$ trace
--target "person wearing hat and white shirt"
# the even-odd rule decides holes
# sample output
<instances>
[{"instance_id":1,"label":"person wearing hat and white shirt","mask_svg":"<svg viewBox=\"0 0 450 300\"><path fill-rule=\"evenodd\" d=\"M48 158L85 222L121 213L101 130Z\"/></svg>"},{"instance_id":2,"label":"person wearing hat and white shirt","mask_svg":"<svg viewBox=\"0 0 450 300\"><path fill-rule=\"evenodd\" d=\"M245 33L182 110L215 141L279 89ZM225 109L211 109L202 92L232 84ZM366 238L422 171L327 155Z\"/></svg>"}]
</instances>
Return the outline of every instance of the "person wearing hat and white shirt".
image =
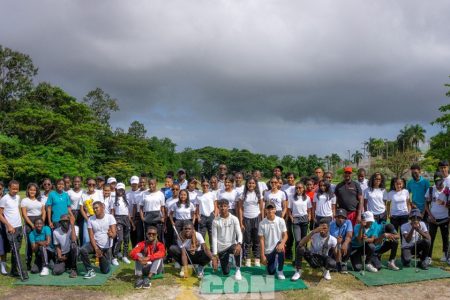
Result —
<instances>
[{"instance_id":1,"label":"person wearing hat and white shirt","mask_svg":"<svg viewBox=\"0 0 450 300\"><path fill-rule=\"evenodd\" d=\"M426 210L428 217L429 232L431 239L431 244L427 261L430 265L434 243L438 228L440 229L443 243L442 246L443 255L440 261L450 263L450 258L448 257L449 237L449 210L448 206L450 202L450 191L448 187L444 187L444 179L439 171L434 174L435 186L430 188L426 195L427 203L425 210Z\"/></svg>"},{"instance_id":2,"label":"person wearing hat and white shirt","mask_svg":"<svg viewBox=\"0 0 450 300\"><path fill-rule=\"evenodd\" d=\"M130 237L131 243L133 247L139 242L137 239L137 231L136 224L134 224L135 220L134 216L135 216L136 211L139 211L139 204L140 198L137 196L140 194L139 187L139 177L137 176L132 176L130 179L131 190L129 190L126 194L127 199L129 203L131 206L131 212L130 214L132 219ZM140 221L140 216L139 219Z\"/></svg>"},{"instance_id":3,"label":"person wearing hat and white shirt","mask_svg":"<svg viewBox=\"0 0 450 300\"><path fill-rule=\"evenodd\" d=\"M260 239L260 255L261 263L267 266L267 271L269 275L277 274L278 279L283 280L285 277L283 270L285 255L285 245L288 238L286 225L284 219L276 215L276 205L272 202L267 202L265 206L265 218L259 223L258 235Z\"/></svg>"},{"instance_id":4,"label":"person wearing hat and white shirt","mask_svg":"<svg viewBox=\"0 0 450 300\"><path fill-rule=\"evenodd\" d=\"M177 171L177 173L178 177L177 182L179 185L180 186L180 190L185 189L187 189L188 183L188 181L186 179L186 170L181 168Z\"/></svg>"},{"instance_id":5,"label":"person wearing hat and white shirt","mask_svg":"<svg viewBox=\"0 0 450 300\"><path fill-rule=\"evenodd\" d=\"M116 178L112 177L109 177L107 181L107 184L109 184L111 188L111 198L114 199L115 199L116 188L117 182Z\"/></svg>"},{"instance_id":6,"label":"person wearing hat and white shirt","mask_svg":"<svg viewBox=\"0 0 450 300\"><path fill-rule=\"evenodd\" d=\"M225 199L218 200L219 216L214 219L212 226L212 250L213 258L212 262L214 270L217 270L218 264L220 260L220 263L223 275L228 275L230 271L230 264L229 259L230 255L234 256L235 263L236 267L235 280L243 280L240 271L242 256L242 243L243 237L238 218L229 212L229 201Z\"/></svg>"},{"instance_id":7,"label":"person wearing hat and white shirt","mask_svg":"<svg viewBox=\"0 0 450 300\"><path fill-rule=\"evenodd\" d=\"M133 221L131 217L132 211L132 205L126 196L125 189L125 184L120 182L116 187L116 196L110 204L110 209L111 213L115 218L117 223L116 225L117 237L114 244L113 253L114 258L112 260L112 265L119 265L118 260L120 257L125 264L130 264L130 260L127 258L129 241L130 237L131 225ZM121 248L123 242L123 252L120 252Z\"/></svg>"},{"instance_id":8,"label":"person wearing hat and white shirt","mask_svg":"<svg viewBox=\"0 0 450 300\"><path fill-rule=\"evenodd\" d=\"M402 241L401 250L401 257L402 263L404 267L409 267L410 265L412 255L420 256L420 261L418 267L424 270L428 270L428 265L426 259L428 255L431 244L431 238L428 231L426 224L422 221L422 217L421 213L419 209L412 209L409 215L409 221L401 226ZM415 252L417 248L417 253Z\"/></svg>"},{"instance_id":9,"label":"person wearing hat and white shirt","mask_svg":"<svg viewBox=\"0 0 450 300\"><path fill-rule=\"evenodd\" d=\"M362 214L361 223L356 225L354 228L354 233L351 244L352 248L352 252L350 257L352 265L354 271L361 271L363 268L363 255L366 254L365 263L365 269L370 272L378 272L377 268L374 267L371 263L372 257L376 251L375 241L378 236L378 227L376 223L372 212L367 211Z\"/></svg>"},{"instance_id":10,"label":"person wearing hat and white shirt","mask_svg":"<svg viewBox=\"0 0 450 300\"><path fill-rule=\"evenodd\" d=\"M302 269L302 260L304 257L312 268L324 268L323 278L327 280L331 280L330 271L336 269L336 263L332 256L335 252L337 244L337 239L333 236L330 235L328 222L324 219L322 219L317 227L301 240L297 248L295 263L296 271L291 279L292 281L296 281L301 277ZM311 248L307 249L306 247L309 241L311 241Z\"/></svg>"},{"instance_id":11,"label":"person wearing hat and white shirt","mask_svg":"<svg viewBox=\"0 0 450 300\"><path fill-rule=\"evenodd\" d=\"M337 245L335 253L333 256L336 260L337 270L342 273L347 273L347 262L350 257L351 249L351 242L353 235L353 227L351 221L347 219L347 213L345 209L337 209L335 218L330 224L330 235L337 239Z\"/></svg>"}]
</instances>

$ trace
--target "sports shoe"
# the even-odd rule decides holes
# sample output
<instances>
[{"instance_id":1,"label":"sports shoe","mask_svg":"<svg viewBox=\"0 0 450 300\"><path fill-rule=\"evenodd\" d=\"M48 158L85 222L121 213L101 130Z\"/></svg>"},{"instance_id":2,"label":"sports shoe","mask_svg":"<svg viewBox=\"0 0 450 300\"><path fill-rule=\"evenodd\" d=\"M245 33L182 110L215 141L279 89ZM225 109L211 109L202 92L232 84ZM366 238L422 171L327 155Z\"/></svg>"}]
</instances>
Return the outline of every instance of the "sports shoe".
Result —
<instances>
[{"instance_id":1,"label":"sports shoe","mask_svg":"<svg viewBox=\"0 0 450 300\"><path fill-rule=\"evenodd\" d=\"M135 286L133 286L137 289L139 289L143 287L144 280L142 279L144 278L138 278L135 283Z\"/></svg>"},{"instance_id":2,"label":"sports shoe","mask_svg":"<svg viewBox=\"0 0 450 300\"><path fill-rule=\"evenodd\" d=\"M33 264L30 271L32 274L38 274L39 272L39 267L35 264Z\"/></svg>"},{"instance_id":3,"label":"sports shoe","mask_svg":"<svg viewBox=\"0 0 450 300\"><path fill-rule=\"evenodd\" d=\"M174 268L179 269L181 268L181 265L177 262L174 263Z\"/></svg>"},{"instance_id":4,"label":"sports shoe","mask_svg":"<svg viewBox=\"0 0 450 300\"><path fill-rule=\"evenodd\" d=\"M426 257L425 260L429 266L430 264L431 266L432 261L431 257ZM442 259L441 257L441 262L446 262L446 260L442 260Z\"/></svg>"},{"instance_id":5,"label":"sports shoe","mask_svg":"<svg viewBox=\"0 0 450 300\"><path fill-rule=\"evenodd\" d=\"M329 272L329 270L325 270L323 273L323 278L326 280L331 280L330 270Z\"/></svg>"},{"instance_id":6,"label":"sports shoe","mask_svg":"<svg viewBox=\"0 0 450 300\"><path fill-rule=\"evenodd\" d=\"M151 282L149 278L147 277L143 279L143 281L142 288L147 289L151 287Z\"/></svg>"},{"instance_id":7,"label":"sports shoe","mask_svg":"<svg viewBox=\"0 0 450 300\"><path fill-rule=\"evenodd\" d=\"M204 274L203 269L204 271L204 267L199 265L197 270L198 272L198 278L201 279L203 278Z\"/></svg>"},{"instance_id":8,"label":"sports shoe","mask_svg":"<svg viewBox=\"0 0 450 300\"><path fill-rule=\"evenodd\" d=\"M245 266L247 267L251 267L251 259L246 259ZM255 259L255 263L256 265L256 261Z\"/></svg>"},{"instance_id":9,"label":"sports shoe","mask_svg":"<svg viewBox=\"0 0 450 300\"><path fill-rule=\"evenodd\" d=\"M428 267L428 263L427 265L426 261L422 261L418 263L418 267L422 269L423 270L427 270L429 269Z\"/></svg>"},{"instance_id":10,"label":"sports shoe","mask_svg":"<svg viewBox=\"0 0 450 300\"><path fill-rule=\"evenodd\" d=\"M48 267L43 267L42 271L40 272L40 276L47 276L49 275L49 271Z\"/></svg>"},{"instance_id":11,"label":"sports shoe","mask_svg":"<svg viewBox=\"0 0 450 300\"><path fill-rule=\"evenodd\" d=\"M242 276L240 270L238 270L240 269L236 270L235 276L235 280L238 281L242 280Z\"/></svg>"},{"instance_id":12,"label":"sports shoe","mask_svg":"<svg viewBox=\"0 0 450 300\"><path fill-rule=\"evenodd\" d=\"M76 278L78 275L76 270L71 270L70 275L69 273L69 278Z\"/></svg>"},{"instance_id":13,"label":"sports shoe","mask_svg":"<svg viewBox=\"0 0 450 300\"><path fill-rule=\"evenodd\" d=\"M373 266L371 264L367 264L366 266L366 270L370 272L378 272L378 269L377 269Z\"/></svg>"},{"instance_id":14,"label":"sports shoe","mask_svg":"<svg viewBox=\"0 0 450 300\"><path fill-rule=\"evenodd\" d=\"M119 262L118 262L117 258L113 258L111 262L113 264L111 265L118 266L119 266Z\"/></svg>"},{"instance_id":15,"label":"sports shoe","mask_svg":"<svg viewBox=\"0 0 450 300\"><path fill-rule=\"evenodd\" d=\"M129 259L128 258L124 256L122 259L122 261L126 264L130 264L131 263Z\"/></svg>"},{"instance_id":16,"label":"sports shoe","mask_svg":"<svg viewBox=\"0 0 450 300\"><path fill-rule=\"evenodd\" d=\"M280 280L284 280L285 279L285 275L284 275L283 271L278 271L277 274L278 279Z\"/></svg>"},{"instance_id":17,"label":"sports shoe","mask_svg":"<svg viewBox=\"0 0 450 300\"><path fill-rule=\"evenodd\" d=\"M256 267L260 267L261 266L260 259L255 259L255 265Z\"/></svg>"},{"instance_id":18,"label":"sports shoe","mask_svg":"<svg viewBox=\"0 0 450 300\"><path fill-rule=\"evenodd\" d=\"M183 268L182 268L179 274L180 277L183 278L184 278L185 274Z\"/></svg>"},{"instance_id":19,"label":"sports shoe","mask_svg":"<svg viewBox=\"0 0 450 300\"><path fill-rule=\"evenodd\" d=\"M396 271L400 270L399 269L395 264L395 260L392 260L388 262L388 269Z\"/></svg>"},{"instance_id":20,"label":"sports shoe","mask_svg":"<svg viewBox=\"0 0 450 300\"><path fill-rule=\"evenodd\" d=\"M86 279L90 279L96 276L96 274L94 270L95 269L90 269L84 276L83 278Z\"/></svg>"},{"instance_id":21,"label":"sports shoe","mask_svg":"<svg viewBox=\"0 0 450 300\"><path fill-rule=\"evenodd\" d=\"M340 266L340 268L339 272L342 274L348 274L347 263L341 262L339 266Z\"/></svg>"},{"instance_id":22,"label":"sports shoe","mask_svg":"<svg viewBox=\"0 0 450 300\"><path fill-rule=\"evenodd\" d=\"M294 274L291 278L291 281L296 281L301 278L302 270L300 269L298 270L296 270Z\"/></svg>"},{"instance_id":23,"label":"sports shoe","mask_svg":"<svg viewBox=\"0 0 450 300\"><path fill-rule=\"evenodd\" d=\"M442 262L447 262L448 259L446 253L443 253L443 255L440 260Z\"/></svg>"},{"instance_id":24,"label":"sports shoe","mask_svg":"<svg viewBox=\"0 0 450 300\"><path fill-rule=\"evenodd\" d=\"M6 275L8 274L6 268L6 262L0 262L0 271L2 275Z\"/></svg>"}]
</instances>

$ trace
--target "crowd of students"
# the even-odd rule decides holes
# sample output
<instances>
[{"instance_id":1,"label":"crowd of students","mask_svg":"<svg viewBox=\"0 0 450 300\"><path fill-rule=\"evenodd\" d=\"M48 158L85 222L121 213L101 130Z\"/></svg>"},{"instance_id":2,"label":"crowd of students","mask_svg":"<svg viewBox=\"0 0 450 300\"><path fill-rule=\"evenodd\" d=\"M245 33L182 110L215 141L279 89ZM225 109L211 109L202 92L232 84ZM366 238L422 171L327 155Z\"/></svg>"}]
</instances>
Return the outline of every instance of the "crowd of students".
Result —
<instances>
[{"instance_id":1,"label":"crowd of students","mask_svg":"<svg viewBox=\"0 0 450 300\"><path fill-rule=\"evenodd\" d=\"M57 179L54 186L50 179L44 179L41 185L30 183L26 186L26 198L21 200L19 195L20 183L12 179L7 187L0 181L0 260L0 273L7 275L6 253L11 252L10 274L27 281L29 271L44 276L51 274L60 275L68 271L71 278L78 277L77 260L84 264L86 280L95 277L94 265L98 266L101 273L109 273L111 265L130 264L130 259L135 260L136 288L149 288L153 275L163 272L164 263L174 262L180 269L180 277L187 277L187 266L191 264L200 279L207 264L227 275L234 266L235 280L242 280L240 266L257 266L266 265L267 273L281 280L286 279L283 270L286 259L292 260L296 270L291 280L301 279L303 259L313 268L322 268L324 279L331 280L330 270L346 273L349 259L353 270L375 272L382 268L381 256L389 251L388 269L400 270L395 261L400 244L402 266L410 266L413 254L419 259L418 267L426 270L430 264L437 229L441 230L443 245L441 261L449 263L448 242L450 179L448 161L441 161L434 177L434 187L422 175L418 164L411 165L411 179L406 183L404 178L392 178L390 191L386 191L384 174L376 172L367 179L365 169L358 169L356 181L352 179L353 171L351 167L344 168L343 180L336 185L331 183L333 174L317 167L314 175L297 180L294 173L283 174L282 166L275 167L268 183L263 182L259 170L245 176L239 172L228 176L226 165L219 165L219 174L208 179L187 178L185 169L167 175L162 189L157 189L157 180L144 175L130 177L131 189L127 191L125 184L111 177L106 180L101 176L85 179L86 190L82 189L83 179L79 176ZM19 254L23 239L26 243L26 260L24 265ZM130 240L133 249L129 252Z\"/></svg>"}]
</instances>

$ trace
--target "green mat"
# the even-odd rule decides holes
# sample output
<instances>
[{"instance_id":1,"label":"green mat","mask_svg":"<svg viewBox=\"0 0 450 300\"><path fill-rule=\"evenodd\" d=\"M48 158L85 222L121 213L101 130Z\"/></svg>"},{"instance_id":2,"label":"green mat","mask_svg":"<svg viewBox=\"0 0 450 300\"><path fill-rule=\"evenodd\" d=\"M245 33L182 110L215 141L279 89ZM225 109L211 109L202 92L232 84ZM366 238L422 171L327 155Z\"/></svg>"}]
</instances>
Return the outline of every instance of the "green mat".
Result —
<instances>
[{"instance_id":1,"label":"green mat","mask_svg":"<svg viewBox=\"0 0 450 300\"><path fill-rule=\"evenodd\" d=\"M212 268L205 268L204 276L200 284L200 293L205 294L218 294L241 293L265 293L270 292L290 290L307 289L306 284L300 279L295 282L290 281L290 277L294 274L294 267L285 264L284 268L285 280L280 280L273 276L268 276L265 267L241 267L242 281L236 281L234 279L235 270L233 267L229 276L222 275L221 271L213 272Z\"/></svg>"},{"instance_id":2,"label":"green mat","mask_svg":"<svg viewBox=\"0 0 450 300\"><path fill-rule=\"evenodd\" d=\"M364 276L358 272L350 271L351 274L361 281L367 286L376 286L405 283L437 279L446 278L450 278L450 273L445 271L440 268L434 267L429 267L429 270L417 269L420 271L416 272L412 262L411 267L401 268L401 263L397 262L397 264L401 269L397 271L390 270L384 267L378 272L373 273L366 271ZM386 266L386 262L384 262L383 266Z\"/></svg>"}]
</instances>

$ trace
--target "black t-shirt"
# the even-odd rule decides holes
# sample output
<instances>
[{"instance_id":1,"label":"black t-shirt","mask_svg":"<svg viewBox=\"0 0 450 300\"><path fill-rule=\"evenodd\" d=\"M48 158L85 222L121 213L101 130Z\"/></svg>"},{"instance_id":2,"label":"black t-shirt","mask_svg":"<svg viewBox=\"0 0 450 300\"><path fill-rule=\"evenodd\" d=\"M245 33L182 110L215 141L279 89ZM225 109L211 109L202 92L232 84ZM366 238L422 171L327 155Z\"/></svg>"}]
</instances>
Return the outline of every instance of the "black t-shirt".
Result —
<instances>
[{"instance_id":1,"label":"black t-shirt","mask_svg":"<svg viewBox=\"0 0 450 300\"><path fill-rule=\"evenodd\" d=\"M336 204L338 208L344 208L348 212L352 212L357 210L359 205L358 196L363 194L359 183L351 180L348 184L345 181L338 184L335 189L336 200Z\"/></svg>"}]
</instances>

